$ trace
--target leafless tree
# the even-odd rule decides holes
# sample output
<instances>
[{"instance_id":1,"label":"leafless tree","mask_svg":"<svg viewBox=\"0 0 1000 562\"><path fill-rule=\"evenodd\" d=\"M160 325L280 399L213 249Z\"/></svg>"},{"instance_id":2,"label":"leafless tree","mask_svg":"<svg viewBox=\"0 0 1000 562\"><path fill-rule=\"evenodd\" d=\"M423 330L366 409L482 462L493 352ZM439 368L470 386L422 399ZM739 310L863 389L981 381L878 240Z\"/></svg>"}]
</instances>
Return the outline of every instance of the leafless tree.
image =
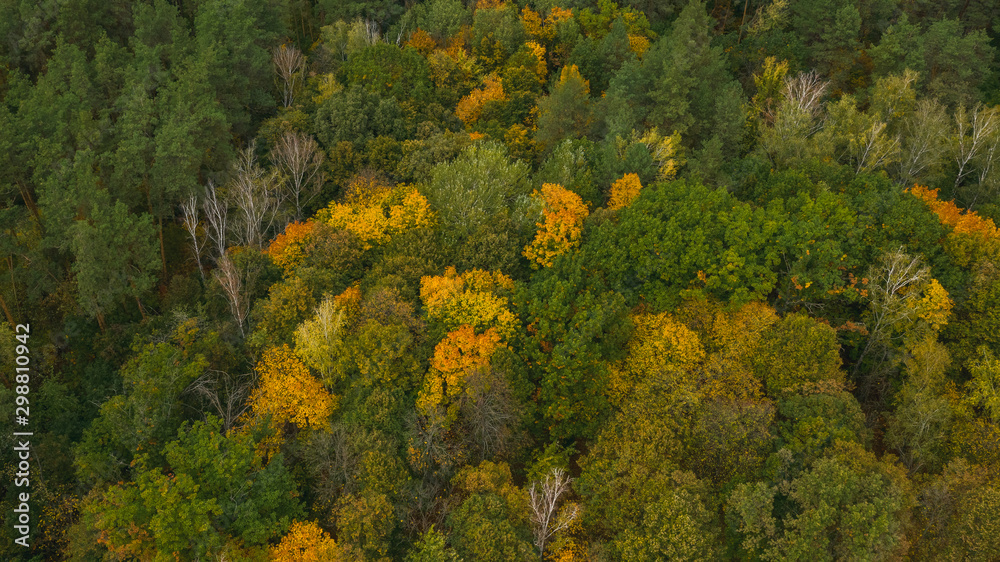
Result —
<instances>
[{"instance_id":1,"label":"leafless tree","mask_svg":"<svg viewBox=\"0 0 1000 562\"><path fill-rule=\"evenodd\" d=\"M998 133L1000 129L1000 110L994 108L977 105L970 112L963 106L959 106L955 114L956 125L955 148L955 158L958 168L954 185L957 188L967 176L973 172L972 161L978 157L991 146L995 151Z\"/></svg>"},{"instance_id":2,"label":"leafless tree","mask_svg":"<svg viewBox=\"0 0 1000 562\"><path fill-rule=\"evenodd\" d=\"M197 195L192 194L189 198L181 203L182 219L183 224L190 236L192 241L192 247L198 270L203 281L205 278L201 262L201 256L204 249L202 241L198 231L200 221L199 216Z\"/></svg>"},{"instance_id":3,"label":"leafless tree","mask_svg":"<svg viewBox=\"0 0 1000 562\"><path fill-rule=\"evenodd\" d=\"M216 255L221 256L225 255L227 246L228 210L227 202L219 197L214 183L210 180L207 184L205 190L205 196L202 202L203 211L208 225L207 231L210 241L215 245Z\"/></svg>"},{"instance_id":4,"label":"leafless tree","mask_svg":"<svg viewBox=\"0 0 1000 562\"><path fill-rule=\"evenodd\" d=\"M232 375L222 371L209 371L194 382L188 390L203 397L216 412L223 423L223 431L229 431L246 411L249 406L248 398L253 388L253 376L249 374Z\"/></svg>"},{"instance_id":5,"label":"leafless tree","mask_svg":"<svg viewBox=\"0 0 1000 562\"><path fill-rule=\"evenodd\" d=\"M304 65L304 58L299 48L283 44L273 49L272 54L272 62L275 70L282 82L283 106L290 107L294 102L295 91L301 86Z\"/></svg>"},{"instance_id":6,"label":"leafless tree","mask_svg":"<svg viewBox=\"0 0 1000 562\"><path fill-rule=\"evenodd\" d=\"M874 352L882 352L882 358L869 365L870 372L863 378L861 392L867 399L883 381L881 368L890 354L894 328L918 315L922 311L918 304L922 297L922 288L930 279L930 269L922 264L920 257L908 255L900 248L886 254L869 270L867 290L870 306L866 326L869 336L864 348L856 361L855 374L862 365L863 360Z\"/></svg>"},{"instance_id":7,"label":"leafless tree","mask_svg":"<svg viewBox=\"0 0 1000 562\"><path fill-rule=\"evenodd\" d=\"M375 21L371 19L365 19L363 22L363 27L365 39L368 45L375 45L381 38L381 32L379 24Z\"/></svg>"},{"instance_id":8,"label":"leafless tree","mask_svg":"<svg viewBox=\"0 0 1000 562\"><path fill-rule=\"evenodd\" d=\"M324 154L313 137L299 132L287 131L278 140L271 153L272 160L282 171L286 177L285 184L285 196L295 208L295 220L301 220L303 215L302 210L305 205L318 195L325 179L323 171Z\"/></svg>"},{"instance_id":9,"label":"leafless tree","mask_svg":"<svg viewBox=\"0 0 1000 562\"><path fill-rule=\"evenodd\" d=\"M461 418L464 429L462 433L469 449L474 449L478 457L483 460L505 453L510 447L515 437L514 429L518 419L518 408L510 390L506 373L492 368L484 368L471 372L466 380L466 391L462 395L460 404Z\"/></svg>"},{"instance_id":10,"label":"leafless tree","mask_svg":"<svg viewBox=\"0 0 1000 562\"><path fill-rule=\"evenodd\" d=\"M529 490L530 507L532 511L530 515L535 539L534 543L543 557L547 541L556 533L567 528L576 518L579 514L579 507L575 504L569 504L568 509L558 510L559 499L569 490L569 485L572 480L562 468L553 468L541 482L534 481Z\"/></svg>"},{"instance_id":11,"label":"leafless tree","mask_svg":"<svg viewBox=\"0 0 1000 562\"><path fill-rule=\"evenodd\" d=\"M241 336L245 336L246 320L250 312L251 299L246 289L248 285L245 273L233 261L227 254L223 253L218 260L218 266L214 273L215 277L219 282L228 301L231 313L237 322Z\"/></svg>"},{"instance_id":12,"label":"leafless tree","mask_svg":"<svg viewBox=\"0 0 1000 562\"><path fill-rule=\"evenodd\" d=\"M927 169L940 159L943 155L946 145L943 141L948 130L948 119L943 105L932 99L919 100L913 114L903 122L902 129L901 157L899 164L899 178L906 183L913 182Z\"/></svg>"},{"instance_id":13,"label":"leafless tree","mask_svg":"<svg viewBox=\"0 0 1000 562\"><path fill-rule=\"evenodd\" d=\"M870 334L884 334L889 327L916 314L920 309L912 304L922 298L919 291L912 289L923 285L930 277L930 269L922 264L920 257L908 255L901 248L885 254L876 266L870 270L870 277L867 290L871 304L871 315L873 322L868 328Z\"/></svg>"},{"instance_id":14,"label":"leafless tree","mask_svg":"<svg viewBox=\"0 0 1000 562\"><path fill-rule=\"evenodd\" d=\"M266 171L258 164L256 156L256 142L251 142L249 146L242 150L236 164L236 175L229 187L229 197L238 213L235 233L237 242L241 245L257 248L262 247L268 233L278 222L278 214L282 200L280 176L277 171Z\"/></svg>"},{"instance_id":15,"label":"leafless tree","mask_svg":"<svg viewBox=\"0 0 1000 562\"><path fill-rule=\"evenodd\" d=\"M873 170L885 164L892 159L899 152L899 138L885 134L886 123L879 121L874 121L859 134L850 149L854 154L856 165L856 173Z\"/></svg>"},{"instance_id":16,"label":"leafless tree","mask_svg":"<svg viewBox=\"0 0 1000 562\"><path fill-rule=\"evenodd\" d=\"M814 117L817 116L822 107L821 101L826 92L829 82L821 80L815 70L805 73L801 73L793 78L785 78L785 98L793 107Z\"/></svg>"}]
</instances>

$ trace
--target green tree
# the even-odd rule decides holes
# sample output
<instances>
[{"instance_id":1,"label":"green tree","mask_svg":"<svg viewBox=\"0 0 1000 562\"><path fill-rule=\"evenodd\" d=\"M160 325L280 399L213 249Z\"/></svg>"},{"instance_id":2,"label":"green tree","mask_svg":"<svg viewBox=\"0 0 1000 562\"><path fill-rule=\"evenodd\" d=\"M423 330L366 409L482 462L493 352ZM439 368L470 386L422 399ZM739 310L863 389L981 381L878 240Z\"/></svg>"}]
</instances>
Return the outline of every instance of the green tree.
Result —
<instances>
[{"instance_id":1,"label":"green tree","mask_svg":"<svg viewBox=\"0 0 1000 562\"><path fill-rule=\"evenodd\" d=\"M368 141L376 137L385 136L401 141L410 136L411 126L397 100L391 97L384 98L366 89L361 85L353 84L347 89L332 95L320 104L315 113L315 129L319 140L329 149L344 141L352 142L357 150L361 150Z\"/></svg>"},{"instance_id":2,"label":"green tree","mask_svg":"<svg viewBox=\"0 0 1000 562\"><path fill-rule=\"evenodd\" d=\"M973 105L982 98L979 89L987 78L995 53L995 48L990 44L988 36L984 30L966 28L956 19L939 19L925 26L926 20L912 22L904 13L885 33L878 44L870 52L877 74L900 73L907 68L920 73L920 89L950 106L961 105Z\"/></svg>"},{"instance_id":3,"label":"green tree","mask_svg":"<svg viewBox=\"0 0 1000 562\"><path fill-rule=\"evenodd\" d=\"M105 326L104 315L122 304L125 298L134 299L145 316L140 299L153 286L155 279L151 272L155 270L157 263L154 239L155 233L151 218L147 215L136 216L129 213L126 206L120 201L108 210L98 206L93 210L92 221L78 221L71 230L71 246L76 257L73 267L76 277L81 306L91 315L97 317L103 330Z\"/></svg>"},{"instance_id":4,"label":"green tree","mask_svg":"<svg viewBox=\"0 0 1000 562\"><path fill-rule=\"evenodd\" d=\"M272 5L241 1L217 0L198 2L193 20L195 50L192 54L206 69L206 85L214 90L214 97L221 106L226 119L236 134L249 137L262 116L275 106L275 101L269 47L274 44L280 28L277 14Z\"/></svg>"},{"instance_id":5,"label":"green tree","mask_svg":"<svg viewBox=\"0 0 1000 562\"><path fill-rule=\"evenodd\" d=\"M856 443L838 442L826 455L801 474L779 488L764 482L739 485L729 497L726 509L727 519L732 529L739 533L744 556L753 556L765 560L831 560L862 558L877 560L892 559L904 543L904 533L915 497L904 470L889 460L879 460ZM776 505L786 505L785 509L775 510Z\"/></svg>"},{"instance_id":6,"label":"green tree","mask_svg":"<svg viewBox=\"0 0 1000 562\"><path fill-rule=\"evenodd\" d=\"M581 39L572 49L569 59L569 64L578 66L581 74L587 80L595 94L606 91L614 76L624 64L636 62L637 57L631 49L627 25L621 19L614 21L609 33L600 38L588 37Z\"/></svg>"},{"instance_id":7,"label":"green tree","mask_svg":"<svg viewBox=\"0 0 1000 562\"><path fill-rule=\"evenodd\" d=\"M850 441L869 447L871 440L871 432L867 426L865 416L857 399L840 385L827 383L803 385L793 393L787 393L778 403L778 417L776 433L778 438L776 446L779 452L771 458L772 463L790 453L793 462L800 466L808 466L825 454L826 450L838 441Z\"/></svg>"},{"instance_id":8,"label":"green tree","mask_svg":"<svg viewBox=\"0 0 1000 562\"><path fill-rule=\"evenodd\" d=\"M943 471L925 486L921 491L917 522L927 532L921 535L913 548L920 560L988 560L1000 547L996 525L998 509L1000 509L1000 493L987 468L981 465L970 464L963 459L957 459L950 462Z\"/></svg>"},{"instance_id":9,"label":"green tree","mask_svg":"<svg viewBox=\"0 0 1000 562\"><path fill-rule=\"evenodd\" d=\"M667 488L649 495L653 496L644 507L644 513L640 523L625 529L615 543L624 560L637 561L672 559L698 561L716 560L720 558L719 537L711 492L706 482L698 480L692 472L675 471L665 485L659 482L649 484Z\"/></svg>"},{"instance_id":10,"label":"green tree","mask_svg":"<svg viewBox=\"0 0 1000 562\"><path fill-rule=\"evenodd\" d=\"M634 202L620 212L618 221L602 223L585 241L581 250L589 267L603 271L610 285L622 293L630 304L649 303L655 311L665 310L677 304L683 296L710 295L735 303L744 303L770 293L777 280L773 267L778 263L780 249L770 242L778 232L779 225L764 210L736 201L724 190L712 190L694 181L679 180L645 187Z\"/></svg>"},{"instance_id":11,"label":"green tree","mask_svg":"<svg viewBox=\"0 0 1000 562\"><path fill-rule=\"evenodd\" d=\"M346 74L346 80L349 85L359 84L371 92L385 98L393 97L400 102L408 100L416 104L426 104L435 98L430 77L430 70L426 59L413 48L402 48L384 43L377 43L351 56L343 70Z\"/></svg>"},{"instance_id":12,"label":"green tree","mask_svg":"<svg viewBox=\"0 0 1000 562\"><path fill-rule=\"evenodd\" d=\"M538 104L539 112L536 140L544 146L551 146L566 139L585 137L589 131L591 118L589 106L589 84L583 78L575 65L568 65L563 68L558 81L552 90L550 95L539 100Z\"/></svg>"},{"instance_id":13,"label":"green tree","mask_svg":"<svg viewBox=\"0 0 1000 562\"><path fill-rule=\"evenodd\" d=\"M486 461L475 467L470 466L461 470L453 480L460 503L449 515L447 520L453 545L459 556L468 559L499 561L534 560L536 556L532 546L526 520L528 508L526 493L513 484L509 468L505 463L496 464Z\"/></svg>"},{"instance_id":14,"label":"green tree","mask_svg":"<svg viewBox=\"0 0 1000 562\"><path fill-rule=\"evenodd\" d=\"M77 476L84 482L108 482L118 480L134 456L140 452L156 453L155 444L164 442L174 434L184 418L182 392L203 374L210 364L204 353L206 348L222 347L217 335L212 333L200 335L196 321L189 321L177 327L166 342L137 346L132 356L121 369L122 392L108 399L101 405L97 416L83 435L76 452Z\"/></svg>"},{"instance_id":15,"label":"green tree","mask_svg":"<svg viewBox=\"0 0 1000 562\"><path fill-rule=\"evenodd\" d=\"M584 276L579 260L566 255L534 276L529 285L520 289L515 297L520 307L520 316L527 325L528 335L523 343L522 354L534 380L539 387L540 425L535 430L562 439L588 437L595 434L608 414L609 406L605 391L608 376L606 362L618 358L631 331L622 296L590 281Z\"/></svg>"},{"instance_id":16,"label":"green tree","mask_svg":"<svg viewBox=\"0 0 1000 562\"><path fill-rule=\"evenodd\" d=\"M641 130L655 128L665 133L679 132L686 147L698 150L720 151L729 157L735 154L742 134L744 121L739 84L728 76L720 47L711 47L710 22L704 4L697 0L691 0L671 27L671 33L657 41L643 57L641 62L634 61L622 67L612 80L605 99L606 125L610 135L626 135L633 129Z\"/></svg>"},{"instance_id":17,"label":"green tree","mask_svg":"<svg viewBox=\"0 0 1000 562\"><path fill-rule=\"evenodd\" d=\"M522 233L526 237L534 232L534 217L530 215L531 207L528 165L520 161L512 161L502 146L494 143L472 145L466 149L452 162L439 164L432 171L432 179L424 192L440 220L445 243L456 244L482 226L494 224L504 217L509 217L517 229L514 233L515 237Z\"/></svg>"},{"instance_id":18,"label":"green tree","mask_svg":"<svg viewBox=\"0 0 1000 562\"><path fill-rule=\"evenodd\" d=\"M194 558L213 555L235 540L247 546L263 545L287 531L293 520L304 515L291 474L285 466L281 454L266 461L254 451L255 439L247 434L222 434L219 420L210 416L207 422L197 422L179 429L176 440L164 446L165 470L146 455L141 455L136 459L136 481L111 487L105 494L105 501L93 507L94 524L102 531L102 542L115 554L149 557L155 560L169 560L177 557Z\"/></svg>"},{"instance_id":19,"label":"green tree","mask_svg":"<svg viewBox=\"0 0 1000 562\"><path fill-rule=\"evenodd\" d=\"M765 334L759 347L751 360L757 375L764 383L769 394L776 397L784 390L805 383L816 383L822 381L844 382L844 375L841 371L840 347L835 329L803 314L793 314L786 317L776 324Z\"/></svg>"}]
</instances>

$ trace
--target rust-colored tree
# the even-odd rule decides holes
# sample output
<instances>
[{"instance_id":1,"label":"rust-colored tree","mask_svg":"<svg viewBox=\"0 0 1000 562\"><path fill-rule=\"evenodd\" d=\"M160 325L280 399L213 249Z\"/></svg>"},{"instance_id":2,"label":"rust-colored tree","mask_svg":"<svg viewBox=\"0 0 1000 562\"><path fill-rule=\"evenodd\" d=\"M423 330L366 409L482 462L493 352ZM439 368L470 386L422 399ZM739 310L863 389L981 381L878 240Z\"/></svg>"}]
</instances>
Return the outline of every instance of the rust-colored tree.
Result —
<instances>
[{"instance_id":1,"label":"rust-colored tree","mask_svg":"<svg viewBox=\"0 0 1000 562\"><path fill-rule=\"evenodd\" d=\"M500 77L494 74L484 77L482 87L475 89L459 101L456 107L455 113L466 125L470 125L478 120L483 107L487 102L494 101L502 101L507 99Z\"/></svg>"},{"instance_id":2,"label":"rust-colored tree","mask_svg":"<svg viewBox=\"0 0 1000 562\"><path fill-rule=\"evenodd\" d=\"M464 325L449 333L436 347L430 362L431 367L417 401L418 410L447 427L456 419L459 406L458 398L465 390L467 378L478 370L488 368L491 357L500 345L500 338L495 329L491 328L477 335L471 325Z\"/></svg>"},{"instance_id":3,"label":"rust-colored tree","mask_svg":"<svg viewBox=\"0 0 1000 562\"><path fill-rule=\"evenodd\" d=\"M290 274L299 264L305 258L307 246L310 242L314 225L312 220L303 223L293 222L286 226L285 231L274 239L269 246L266 253L271 257L272 261L282 269L286 275Z\"/></svg>"}]
</instances>

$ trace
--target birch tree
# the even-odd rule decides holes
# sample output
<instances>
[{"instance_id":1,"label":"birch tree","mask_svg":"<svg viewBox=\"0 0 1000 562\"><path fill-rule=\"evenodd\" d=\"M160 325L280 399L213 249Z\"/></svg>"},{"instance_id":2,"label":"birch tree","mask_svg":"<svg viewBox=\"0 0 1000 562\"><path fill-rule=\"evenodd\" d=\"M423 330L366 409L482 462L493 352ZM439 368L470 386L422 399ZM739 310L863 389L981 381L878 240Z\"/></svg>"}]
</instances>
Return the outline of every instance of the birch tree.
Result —
<instances>
[{"instance_id":1,"label":"birch tree","mask_svg":"<svg viewBox=\"0 0 1000 562\"><path fill-rule=\"evenodd\" d=\"M579 507L575 504L570 504L559 511L559 501L568 490L572 480L562 468L553 468L542 481L533 482L529 490L529 497L531 510L530 514L534 537L534 544L539 550L540 555L544 556L545 547L549 539L557 533L567 528L579 515Z\"/></svg>"},{"instance_id":2,"label":"birch tree","mask_svg":"<svg viewBox=\"0 0 1000 562\"><path fill-rule=\"evenodd\" d=\"M303 207L317 196L324 183L325 175L323 171L324 155L322 150L311 136L299 132L287 131L278 140L271 152L271 158L285 176L283 198L287 200L294 209L294 220L299 221L303 219Z\"/></svg>"}]
</instances>

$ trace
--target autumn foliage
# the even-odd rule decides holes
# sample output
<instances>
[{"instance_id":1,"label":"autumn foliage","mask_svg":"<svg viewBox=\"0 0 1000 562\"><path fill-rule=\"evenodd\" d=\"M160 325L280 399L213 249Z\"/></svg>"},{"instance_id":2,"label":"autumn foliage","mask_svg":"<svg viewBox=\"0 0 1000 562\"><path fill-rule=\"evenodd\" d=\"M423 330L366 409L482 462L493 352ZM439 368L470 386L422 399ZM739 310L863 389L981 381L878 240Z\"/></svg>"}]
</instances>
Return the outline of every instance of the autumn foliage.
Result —
<instances>
[{"instance_id":1,"label":"autumn foliage","mask_svg":"<svg viewBox=\"0 0 1000 562\"><path fill-rule=\"evenodd\" d=\"M502 101L507 99L500 77L494 74L491 74L483 79L483 83L482 87L476 89L471 92L460 100L456 106L455 113L466 125L470 125L478 120L483 107L487 102L494 101Z\"/></svg>"},{"instance_id":2,"label":"autumn foliage","mask_svg":"<svg viewBox=\"0 0 1000 562\"><path fill-rule=\"evenodd\" d=\"M294 522L288 532L277 545L270 548L270 560L274 562L337 562L344 559L341 550L333 539L314 522Z\"/></svg>"},{"instance_id":3,"label":"autumn foliage","mask_svg":"<svg viewBox=\"0 0 1000 562\"><path fill-rule=\"evenodd\" d=\"M406 45L411 46L426 56L432 52L436 46L436 44L432 37L425 31L419 28L415 31L414 31Z\"/></svg>"},{"instance_id":4,"label":"autumn foliage","mask_svg":"<svg viewBox=\"0 0 1000 562\"><path fill-rule=\"evenodd\" d=\"M573 14L571 9L565 9L555 6L550 10L549 15L543 19L539 13L534 11L529 7L523 8L521 14L521 21L525 31L529 36L539 41L546 42L553 40L556 36L556 25L573 18Z\"/></svg>"},{"instance_id":5,"label":"autumn foliage","mask_svg":"<svg viewBox=\"0 0 1000 562\"><path fill-rule=\"evenodd\" d=\"M426 377L424 386L417 401L418 408L428 416L439 415L439 408L454 405L452 401L464 391L466 377L478 369L487 368L494 352L501 346L500 338L495 328L490 328L477 336L472 326L466 324L451 332L435 347L434 354L430 360L431 368ZM456 414L455 407L449 407L446 414L446 423L453 421Z\"/></svg>"},{"instance_id":6,"label":"autumn foliage","mask_svg":"<svg viewBox=\"0 0 1000 562\"><path fill-rule=\"evenodd\" d=\"M980 217L975 211L964 211L952 201L942 201L938 199L938 189L930 189L924 186L915 185L907 191L911 194L925 202L931 210L938 216L941 223L952 228L955 233L968 235L991 241L996 240L1000 235L997 228L992 219Z\"/></svg>"},{"instance_id":7,"label":"autumn foliage","mask_svg":"<svg viewBox=\"0 0 1000 562\"><path fill-rule=\"evenodd\" d=\"M3 2L0 93L0 409L38 435L29 462L9 456L0 468L9 477L31 464L31 548L20 547L8 525L0 560L285 561L856 560L1000 560L1000 41L1000 2L879 2L647 0L331 0L96 2ZM22 503L5 487L5 506Z\"/></svg>"},{"instance_id":8,"label":"autumn foliage","mask_svg":"<svg viewBox=\"0 0 1000 562\"><path fill-rule=\"evenodd\" d=\"M288 345L268 349L256 367L261 380L250 398L250 405L254 418L259 419L271 415L272 424L280 428L286 423L290 422L301 428L322 428L329 418L335 405L334 399L295 354Z\"/></svg>"},{"instance_id":9,"label":"autumn foliage","mask_svg":"<svg viewBox=\"0 0 1000 562\"><path fill-rule=\"evenodd\" d=\"M289 223L284 232L276 237L268 247L267 253L275 264L282 268L287 276L305 257L305 248L309 242L314 226L314 222L310 220L303 223L297 222Z\"/></svg>"},{"instance_id":10,"label":"autumn foliage","mask_svg":"<svg viewBox=\"0 0 1000 562\"><path fill-rule=\"evenodd\" d=\"M642 188L641 182L637 174L629 173L614 182L611 187L608 208L614 210L624 208L637 198Z\"/></svg>"},{"instance_id":11,"label":"autumn foliage","mask_svg":"<svg viewBox=\"0 0 1000 562\"><path fill-rule=\"evenodd\" d=\"M551 266L554 258L579 246L583 228L583 223L589 213L580 196L557 184L543 184L541 193L535 192L534 196L543 199L543 222L537 224L539 229L533 242L525 248L524 254L532 263L533 267L544 266Z\"/></svg>"},{"instance_id":12,"label":"autumn foliage","mask_svg":"<svg viewBox=\"0 0 1000 562\"><path fill-rule=\"evenodd\" d=\"M448 267L443 276L426 276L421 279L420 293L428 317L433 320L441 321L451 329L456 329L463 325L469 325L481 332L495 327L497 335L506 340L514 335L517 324L517 317L509 310L508 297L513 288L513 281L503 273L471 270L459 275L453 267Z\"/></svg>"},{"instance_id":13,"label":"autumn foliage","mask_svg":"<svg viewBox=\"0 0 1000 562\"><path fill-rule=\"evenodd\" d=\"M366 249L388 242L393 236L410 229L430 226L433 222L433 214L427 200L415 187L401 184L393 188L373 184L359 186L356 191L350 191L346 203L334 203L327 209L328 223L333 227L348 230L357 235Z\"/></svg>"}]
</instances>

